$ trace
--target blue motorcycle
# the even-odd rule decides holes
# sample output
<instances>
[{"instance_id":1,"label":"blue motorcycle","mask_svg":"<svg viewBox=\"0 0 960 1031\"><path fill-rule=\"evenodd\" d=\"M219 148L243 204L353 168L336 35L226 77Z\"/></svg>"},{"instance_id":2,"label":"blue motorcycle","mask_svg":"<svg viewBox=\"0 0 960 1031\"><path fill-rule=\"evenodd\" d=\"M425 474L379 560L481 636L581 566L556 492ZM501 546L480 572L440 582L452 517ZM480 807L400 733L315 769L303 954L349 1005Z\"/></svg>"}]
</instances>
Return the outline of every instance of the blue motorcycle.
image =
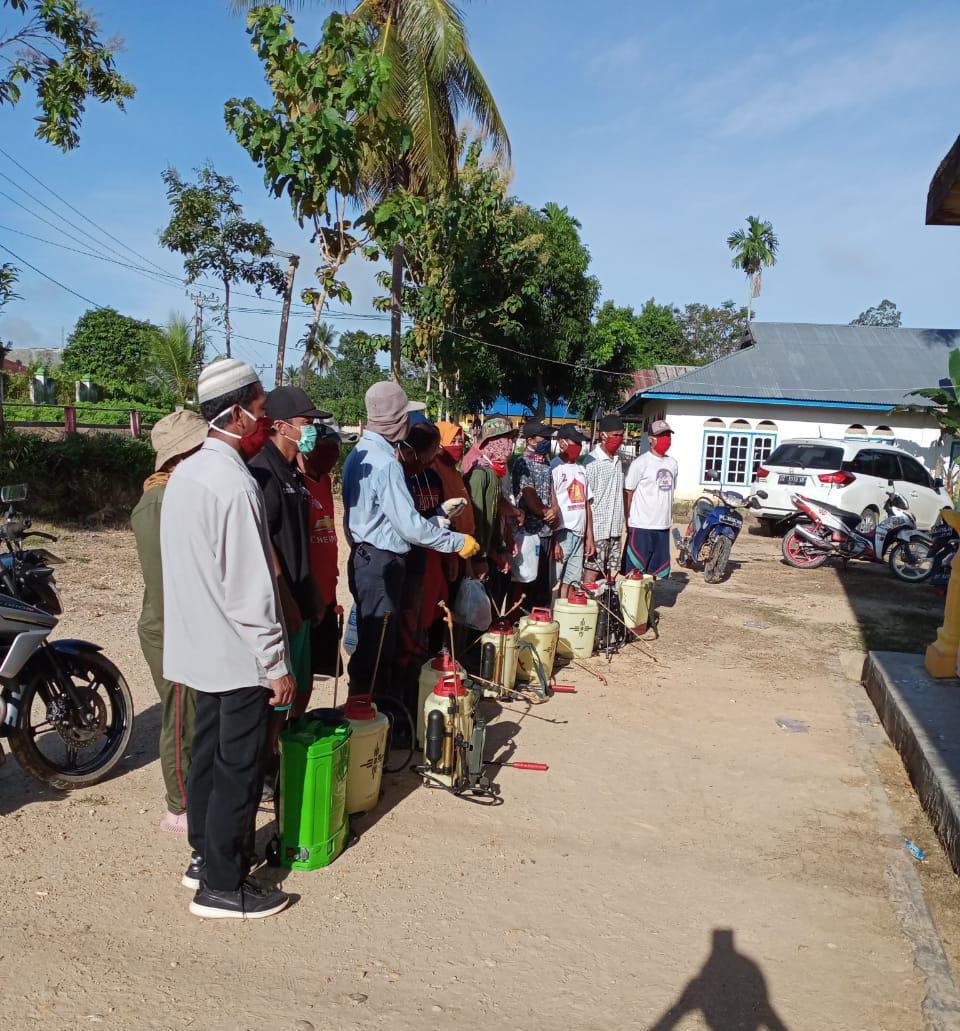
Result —
<instances>
[{"instance_id":1,"label":"blue motorcycle","mask_svg":"<svg viewBox=\"0 0 960 1031\"><path fill-rule=\"evenodd\" d=\"M703 568L705 582L718 583L723 579L734 542L742 529L744 518L736 509L748 503L740 493L723 489L722 484L718 489L705 491L714 498L702 497L695 502L686 535L681 537L679 530L674 529L674 538L679 550L679 564L691 569ZM712 471L707 473L707 480L720 480L719 472Z\"/></svg>"}]
</instances>

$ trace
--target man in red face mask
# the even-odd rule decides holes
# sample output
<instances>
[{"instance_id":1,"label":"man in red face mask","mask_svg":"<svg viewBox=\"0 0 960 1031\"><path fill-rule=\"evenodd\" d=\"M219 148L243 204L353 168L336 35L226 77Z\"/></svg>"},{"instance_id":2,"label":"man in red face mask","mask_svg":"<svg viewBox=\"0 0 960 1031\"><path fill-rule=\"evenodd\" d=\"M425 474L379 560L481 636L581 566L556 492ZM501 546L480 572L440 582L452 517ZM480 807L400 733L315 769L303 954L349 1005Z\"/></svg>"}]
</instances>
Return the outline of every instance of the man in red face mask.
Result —
<instances>
[{"instance_id":1,"label":"man in red face mask","mask_svg":"<svg viewBox=\"0 0 960 1031\"><path fill-rule=\"evenodd\" d=\"M199 410L211 429L200 450L178 465L166 486L160 528L164 602L163 674L166 679L196 691L196 721L187 791L188 837L193 855L180 883L195 890L189 912L201 917L246 919L270 916L284 908L289 898L281 891L261 887L248 878L268 724L268 706L290 706L297 687L290 673L288 640L282 620L263 495L245 462L260 440L266 398L256 372L241 360L224 358L205 368L198 379Z\"/></svg>"},{"instance_id":2,"label":"man in red face mask","mask_svg":"<svg viewBox=\"0 0 960 1031\"><path fill-rule=\"evenodd\" d=\"M584 582L592 583L601 578L615 578L620 569L624 518L624 474L619 452L624 440L624 423L620 416L614 413L602 417L599 421L599 442L585 458L583 463L587 481L588 501L592 519L595 553L585 561Z\"/></svg>"},{"instance_id":3,"label":"man in red face mask","mask_svg":"<svg viewBox=\"0 0 960 1031\"><path fill-rule=\"evenodd\" d=\"M663 419L652 422L649 433L650 450L636 458L631 465L625 479L625 505L628 515L627 561L630 567L660 579L666 578L670 571L670 551L669 536L678 467L676 460L667 454L672 442L672 430Z\"/></svg>"},{"instance_id":4,"label":"man in red face mask","mask_svg":"<svg viewBox=\"0 0 960 1031\"><path fill-rule=\"evenodd\" d=\"M582 582L584 558L593 556L595 549L585 470L579 460L583 444L588 440L575 425L565 425L558 432L560 456L551 463L552 489L552 506L559 512L560 524L553 535L551 583L555 589L559 584L559 597L568 598L570 585Z\"/></svg>"}]
</instances>

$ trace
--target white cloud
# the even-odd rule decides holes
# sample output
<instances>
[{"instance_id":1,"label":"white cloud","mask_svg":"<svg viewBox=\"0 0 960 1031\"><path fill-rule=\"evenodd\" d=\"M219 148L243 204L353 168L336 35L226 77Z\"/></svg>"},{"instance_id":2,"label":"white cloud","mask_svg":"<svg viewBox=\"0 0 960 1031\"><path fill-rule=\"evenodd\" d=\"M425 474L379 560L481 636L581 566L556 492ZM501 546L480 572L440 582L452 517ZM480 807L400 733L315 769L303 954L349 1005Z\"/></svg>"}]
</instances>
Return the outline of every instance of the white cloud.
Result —
<instances>
[{"instance_id":1,"label":"white cloud","mask_svg":"<svg viewBox=\"0 0 960 1031\"><path fill-rule=\"evenodd\" d=\"M843 49L831 48L829 39L820 39L816 47L809 36L780 51L756 50L732 68L701 82L683 96L680 106L687 115L711 120L718 135L737 136L782 133L823 117L860 112L937 85L957 82L954 40L959 23L951 25L904 23L875 35L850 40Z\"/></svg>"},{"instance_id":2,"label":"white cloud","mask_svg":"<svg viewBox=\"0 0 960 1031\"><path fill-rule=\"evenodd\" d=\"M643 39L638 36L627 36L614 43L603 45L602 51L590 59L588 66L591 73L596 74L615 72L634 67L644 54L646 48Z\"/></svg>"}]
</instances>

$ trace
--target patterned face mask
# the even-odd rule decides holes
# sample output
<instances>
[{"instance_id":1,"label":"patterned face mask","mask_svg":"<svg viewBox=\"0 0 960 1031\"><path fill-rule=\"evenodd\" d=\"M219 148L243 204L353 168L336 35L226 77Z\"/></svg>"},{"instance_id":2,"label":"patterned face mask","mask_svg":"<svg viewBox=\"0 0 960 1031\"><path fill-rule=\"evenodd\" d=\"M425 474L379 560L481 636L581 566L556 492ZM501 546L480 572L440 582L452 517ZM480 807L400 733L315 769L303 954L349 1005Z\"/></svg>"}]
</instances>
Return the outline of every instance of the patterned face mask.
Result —
<instances>
[{"instance_id":1,"label":"patterned face mask","mask_svg":"<svg viewBox=\"0 0 960 1031\"><path fill-rule=\"evenodd\" d=\"M512 439L508 437L498 437L487 441L481 446L482 453L489 459L491 463L505 464L514 451L514 445Z\"/></svg>"}]
</instances>

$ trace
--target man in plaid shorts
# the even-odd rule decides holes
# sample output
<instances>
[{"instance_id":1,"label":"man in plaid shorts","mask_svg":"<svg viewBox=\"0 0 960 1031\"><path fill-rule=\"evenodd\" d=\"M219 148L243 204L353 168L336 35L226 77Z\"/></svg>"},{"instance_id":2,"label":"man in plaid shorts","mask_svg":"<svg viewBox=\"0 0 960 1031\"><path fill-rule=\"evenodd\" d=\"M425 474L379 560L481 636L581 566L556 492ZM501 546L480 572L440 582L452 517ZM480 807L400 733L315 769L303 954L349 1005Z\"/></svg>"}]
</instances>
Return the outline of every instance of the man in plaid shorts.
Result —
<instances>
[{"instance_id":1,"label":"man in plaid shorts","mask_svg":"<svg viewBox=\"0 0 960 1031\"><path fill-rule=\"evenodd\" d=\"M599 442L584 460L593 524L596 553L585 561L584 580L589 584L603 577L612 578L620 571L624 517L624 475L619 452L624 440L624 423L618 414L610 414L601 418L598 425Z\"/></svg>"}]
</instances>

